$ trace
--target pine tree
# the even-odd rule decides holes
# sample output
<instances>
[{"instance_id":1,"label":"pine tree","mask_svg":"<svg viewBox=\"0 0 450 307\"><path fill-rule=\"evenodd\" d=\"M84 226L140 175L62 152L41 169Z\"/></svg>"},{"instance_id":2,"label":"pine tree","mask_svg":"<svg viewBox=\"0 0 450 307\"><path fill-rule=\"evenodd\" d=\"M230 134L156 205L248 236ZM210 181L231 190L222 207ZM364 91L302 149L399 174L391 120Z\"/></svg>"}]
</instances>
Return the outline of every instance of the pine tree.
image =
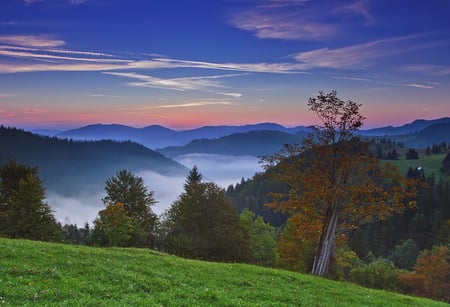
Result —
<instances>
[{"instance_id":1,"label":"pine tree","mask_svg":"<svg viewBox=\"0 0 450 307\"><path fill-rule=\"evenodd\" d=\"M0 235L15 238L25 238L37 240L52 241L58 241L62 239L62 232L52 213L51 209L48 204L44 202L45 196L45 190L38 175L38 169L11 161L0 167Z\"/></svg>"},{"instance_id":2,"label":"pine tree","mask_svg":"<svg viewBox=\"0 0 450 307\"><path fill-rule=\"evenodd\" d=\"M185 190L172 205L167 213L167 217L165 222L167 247L170 252L186 257L213 260L238 261L248 261L250 256L249 245L249 234L246 228L242 225L236 212L232 206L223 189L211 182L201 182L201 176L195 166L188 175L184 186Z\"/></svg>"}]
</instances>

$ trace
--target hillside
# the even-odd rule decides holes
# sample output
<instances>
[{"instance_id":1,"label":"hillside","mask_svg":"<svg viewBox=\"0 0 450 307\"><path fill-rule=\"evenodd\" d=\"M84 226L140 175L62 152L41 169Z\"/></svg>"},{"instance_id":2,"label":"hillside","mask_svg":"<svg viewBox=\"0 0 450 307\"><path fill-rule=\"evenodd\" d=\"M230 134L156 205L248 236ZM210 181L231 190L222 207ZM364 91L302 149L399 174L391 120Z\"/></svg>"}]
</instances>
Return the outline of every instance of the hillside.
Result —
<instances>
[{"instance_id":1,"label":"hillside","mask_svg":"<svg viewBox=\"0 0 450 307\"><path fill-rule=\"evenodd\" d=\"M145 249L97 248L20 240L0 239L0 249L2 253L0 260L0 304L8 306L41 305L78 306L110 305L119 306L212 306L393 306L449 306L443 303L387 292L368 289L346 283L291 272L241 264L215 263L184 259Z\"/></svg>"},{"instance_id":2,"label":"hillside","mask_svg":"<svg viewBox=\"0 0 450 307\"><path fill-rule=\"evenodd\" d=\"M40 175L48 189L64 194L76 195L80 190L95 186L103 186L105 180L113 175L120 169L126 169L130 171L146 170L166 175L184 175L188 170L176 162L165 157L139 144L131 142L115 142L111 141L81 142L62 140L52 137L44 137L20 130L0 127L0 163L11 160L39 167Z\"/></svg>"},{"instance_id":3,"label":"hillside","mask_svg":"<svg viewBox=\"0 0 450 307\"><path fill-rule=\"evenodd\" d=\"M425 148L432 145L434 143L439 144L442 142L450 143L450 123L439 123L428 126L421 130L408 135L394 136L390 139L397 141L402 142L408 147L421 148Z\"/></svg>"},{"instance_id":4,"label":"hillside","mask_svg":"<svg viewBox=\"0 0 450 307\"><path fill-rule=\"evenodd\" d=\"M445 117L443 118L433 120L429 120L419 119L407 124L400 126L396 127L390 126L377 128L366 130L361 130L361 134L365 135L376 136L384 136L401 135L405 135L415 133L428 127L432 125L439 124L450 124L450 117Z\"/></svg>"},{"instance_id":5,"label":"hillside","mask_svg":"<svg viewBox=\"0 0 450 307\"><path fill-rule=\"evenodd\" d=\"M184 146L177 146L167 147L156 151L168 157L174 157L185 154L198 153L203 153L227 155L239 155L258 156L272 154L281 149L284 144L288 144L299 143L304 133L293 134L277 131L261 130L263 131L253 131L245 133L238 133L215 139L202 139L193 141Z\"/></svg>"}]
</instances>

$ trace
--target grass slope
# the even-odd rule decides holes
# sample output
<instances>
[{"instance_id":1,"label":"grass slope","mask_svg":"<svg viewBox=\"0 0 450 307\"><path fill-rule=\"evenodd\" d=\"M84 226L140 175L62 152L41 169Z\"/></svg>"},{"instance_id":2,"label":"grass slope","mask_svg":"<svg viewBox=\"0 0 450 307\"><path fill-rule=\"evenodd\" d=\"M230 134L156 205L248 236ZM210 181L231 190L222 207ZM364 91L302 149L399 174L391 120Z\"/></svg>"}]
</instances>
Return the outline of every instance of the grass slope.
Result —
<instances>
[{"instance_id":1,"label":"grass slope","mask_svg":"<svg viewBox=\"0 0 450 307\"><path fill-rule=\"evenodd\" d=\"M145 249L95 248L20 240L0 239L0 306L34 306L38 305L79 306L270 306L447 306L443 303L386 292L367 289L353 285L300 274L248 265L216 263L188 260Z\"/></svg>"},{"instance_id":2,"label":"grass slope","mask_svg":"<svg viewBox=\"0 0 450 307\"><path fill-rule=\"evenodd\" d=\"M401 175L406 175L408 171L409 167L414 169L421 166L424 170L426 176L431 176L433 173L436 179L442 176L445 178L441 172L440 169L442 167L442 163L446 155L447 154L434 154L430 155L420 154L418 159L414 159L408 160L403 156L398 160L392 160L386 161L396 166L399 170Z\"/></svg>"}]
</instances>

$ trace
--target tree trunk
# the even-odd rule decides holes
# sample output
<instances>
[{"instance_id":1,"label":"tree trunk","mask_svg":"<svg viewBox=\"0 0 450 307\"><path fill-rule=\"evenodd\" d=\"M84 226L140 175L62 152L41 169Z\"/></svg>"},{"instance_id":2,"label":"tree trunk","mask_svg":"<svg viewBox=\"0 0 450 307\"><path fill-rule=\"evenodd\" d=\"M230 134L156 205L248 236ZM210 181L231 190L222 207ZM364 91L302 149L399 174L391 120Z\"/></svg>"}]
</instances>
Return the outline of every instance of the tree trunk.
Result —
<instances>
[{"instance_id":1,"label":"tree trunk","mask_svg":"<svg viewBox=\"0 0 450 307\"><path fill-rule=\"evenodd\" d=\"M331 210L331 215L325 219L324 224L324 228L322 233L314 260L312 271L311 274L322 276L327 275L330 262L332 258L334 251L335 240L336 236L336 231L339 212L337 204Z\"/></svg>"}]
</instances>

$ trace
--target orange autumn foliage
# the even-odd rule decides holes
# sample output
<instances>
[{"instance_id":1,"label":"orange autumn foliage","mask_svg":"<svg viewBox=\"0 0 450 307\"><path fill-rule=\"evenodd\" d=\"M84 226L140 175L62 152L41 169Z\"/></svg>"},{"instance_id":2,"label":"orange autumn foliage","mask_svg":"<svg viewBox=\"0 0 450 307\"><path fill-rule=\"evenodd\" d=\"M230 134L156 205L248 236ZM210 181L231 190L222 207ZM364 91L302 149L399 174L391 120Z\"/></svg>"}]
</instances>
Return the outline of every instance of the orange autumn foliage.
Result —
<instances>
[{"instance_id":1,"label":"orange autumn foliage","mask_svg":"<svg viewBox=\"0 0 450 307\"><path fill-rule=\"evenodd\" d=\"M432 250L423 251L418 258L413 272L404 273L399 276L399 283L406 291L414 295L428 297L434 299L450 302L450 251L448 247L442 246Z\"/></svg>"}]
</instances>

